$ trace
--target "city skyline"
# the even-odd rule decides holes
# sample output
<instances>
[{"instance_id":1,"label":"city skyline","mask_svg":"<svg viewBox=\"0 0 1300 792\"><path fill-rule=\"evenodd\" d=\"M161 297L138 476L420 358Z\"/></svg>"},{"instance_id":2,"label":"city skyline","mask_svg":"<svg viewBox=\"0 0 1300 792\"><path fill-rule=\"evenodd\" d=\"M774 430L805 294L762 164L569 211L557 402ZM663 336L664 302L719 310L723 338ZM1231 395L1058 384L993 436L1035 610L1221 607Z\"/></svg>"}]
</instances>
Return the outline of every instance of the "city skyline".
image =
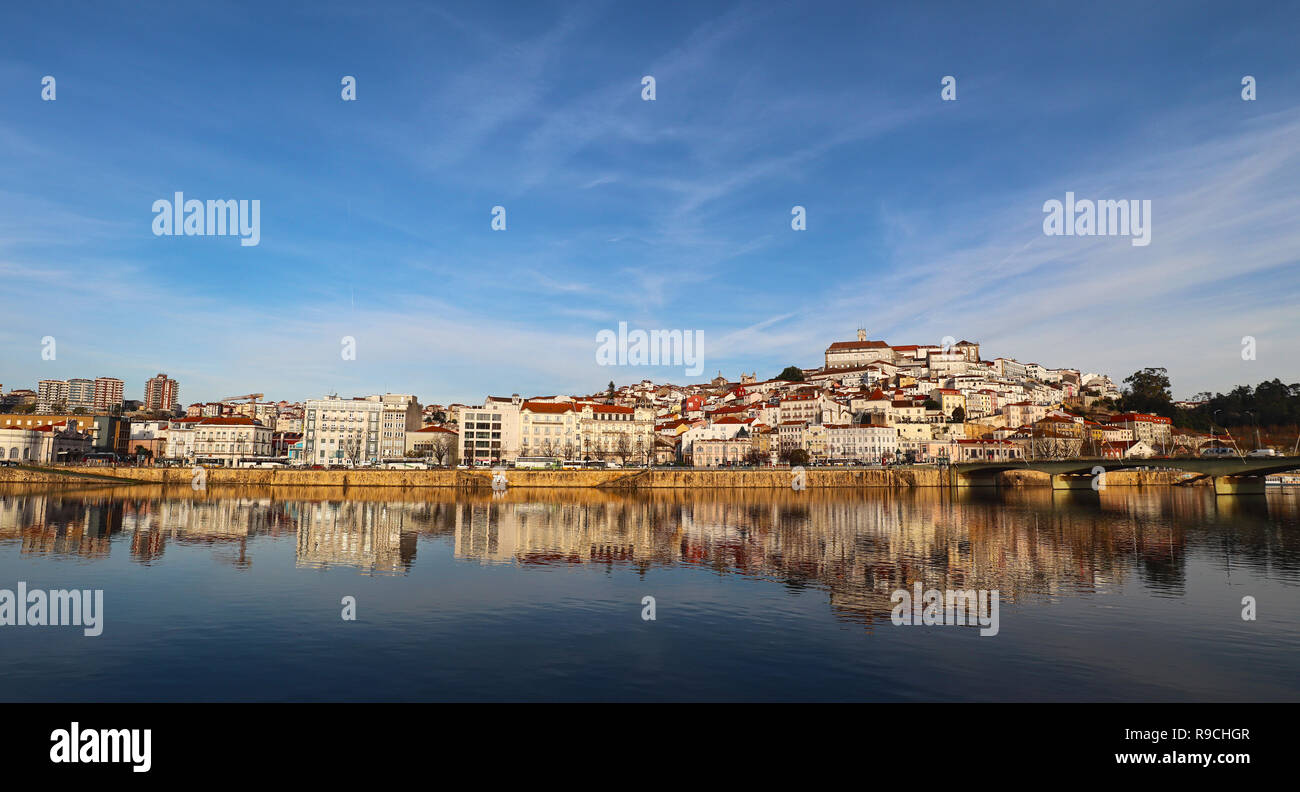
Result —
<instances>
[{"instance_id":1,"label":"city skyline","mask_svg":"<svg viewBox=\"0 0 1300 792\"><path fill-rule=\"evenodd\" d=\"M0 62L0 159L8 176L0 193L0 272L6 280L5 386L34 388L39 380L110 374L136 395L159 370L178 380L187 403L255 391L293 402L335 393L412 393L435 403L473 403L488 394L592 393L610 380L687 383L756 369L766 379L788 365L816 366L819 349L859 327L892 344L938 344L945 337L978 339L991 354L1123 376L1150 365L1168 368L1176 397L1300 375L1284 344L1297 335L1300 149L1300 75L1285 37L1296 21L1293 9L1105 8L1137 18L1131 27L1082 21L1064 10L1027 9L1011 24L954 3L918 11L833 4L806 10L735 5L677 10L534 6L510 15L404 6L374 18L343 4L320 4L309 19L278 8L258 12L265 26L244 27L244 15L189 5L157 9L153 27L139 31L108 9L15 9L11 44ZM596 336L620 324L704 332L703 374L690 381L679 367L599 367ZM1042 204L1066 196L1151 201L1150 242L1044 235ZM260 240L154 236L152 204L180 192L200 200L260 200ZM1242 76L1258 80L1258 99L1242 101ZM355 76L357 101L342 101L340 80ZM941 100L942 77L956 76L956 101ZM506 207L507 230L492 231L493 206ZM794 206L806 208L807 231L790 228ZM41 100L44 76L57 78L57 99ZM356 360L341 359L340 339L355 338ZM58 341L56 360L41 358L44 336ZM1241 358L1244 337L1258 340L1255 360ZM642 100L645 75L655 77L656 100Z\"/></svg>"}]
</instances>

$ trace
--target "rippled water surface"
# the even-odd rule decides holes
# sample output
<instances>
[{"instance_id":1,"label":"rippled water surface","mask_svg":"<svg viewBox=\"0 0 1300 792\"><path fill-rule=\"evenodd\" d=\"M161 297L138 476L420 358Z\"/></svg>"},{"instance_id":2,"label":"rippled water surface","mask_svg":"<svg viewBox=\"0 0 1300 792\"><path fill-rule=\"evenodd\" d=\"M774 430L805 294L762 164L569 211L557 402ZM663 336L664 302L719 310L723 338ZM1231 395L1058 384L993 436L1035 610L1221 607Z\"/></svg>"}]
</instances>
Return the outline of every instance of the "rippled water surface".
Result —
<instances>
[{"instance_id":1,"label":"rippled water surface","mask_svg":"<svg viewBox=\"0 0 1300 792\"><path fill-rule=\"evenodd\" d=\"M626 495L574 490L512 490L497 498L443 490L215 488L206 493L149 487L49 491L11 486L0 488L0 589L103 589L104 634L90 638L74 627L0 626L0 700L931 700L1300 700L1300 493L1218 498L1206 488L1111 488L1103 492L1054 493L1046 488L977 491L673 491ZM1000 595L999 634L982 637L976 627L892 625L890 593L920 581L926 589L996 589ZM1257 620L1242 620L1244 596L1257 598ZM356 598L356 621L340 618L347 596ZM645 596L655 599L656 620L642 620Z\"/></svg>"}]
</instances>

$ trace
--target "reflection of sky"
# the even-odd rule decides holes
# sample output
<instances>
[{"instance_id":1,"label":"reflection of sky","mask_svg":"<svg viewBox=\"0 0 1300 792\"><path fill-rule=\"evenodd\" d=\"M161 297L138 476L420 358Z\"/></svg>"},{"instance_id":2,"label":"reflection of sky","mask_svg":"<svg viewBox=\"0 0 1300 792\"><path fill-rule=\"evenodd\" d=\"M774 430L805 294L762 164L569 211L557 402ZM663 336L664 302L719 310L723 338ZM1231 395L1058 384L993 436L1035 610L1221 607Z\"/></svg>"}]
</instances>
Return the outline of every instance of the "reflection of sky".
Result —
<instances>
[{"instance_id":1,"label":"reflection of sky","mask_svg":"<svg viewBox=\"0 0 1300 792\"><path fill-rule=\"evenodd\" d=\"M547 541L589 544L549 548L567 560L544 564L466 554L455 503L387 503L363 500L320 504L322 513L356 507L421 529L402 536L406 563L395 570L361 563L304 564L296 531L269 532L271 502L225 511L220 500L195 501L261 528L250 533L201 522L205 534L185 536L181 528L146 565L130 551L147 501L124 505L124 524L103 556L27 551L9 522L13 496L0 499L0 587L104 588L107 613L103 637L90 639L71 628L0 628L0 699L362 699L443 698L1288 699L1298 698L1293 666L1300 637L1291 615L1298 603L1297 548L1281 538L1296 535L1296 499L1270 495L1267 504L1226 506L1207 492L1118 492L1092 499L1021 490L1004 496L952 499L879 493L793 499L793 494L654 498L584 504L575 520L572 504L491 502L500 534L497 548L527 549L517 517L527 516L538 553ZM860 609L870 588L841 557L864 557L877 579L905 566L936 587L959 567L1018 594L1003 598L1000 635L989 639L959 628L894 627L886 620L867 621ZM654 515L653 546L612 561L593 560L589 539L622 547L643 545L639 515ZM1243 594L1258 597L1259 622L1239 619ZM319 504L279 501L273 507L302 518ZM1081 586L1083 562L1108 573L1102 584ZM358 622L339 619L344 595L358 597ZM657 621L641 621L642 596L657 599ZM736 541L749 544L743 575L734 564ZM78 512L75 498L62 498L56 511L65 518ZM571 522L604 527L588 535L564 530ZM704 547L703 558L687 557L683 547ZM564 525L547 524L547 514L561 514Z\"/></svg>"}]
</instances>

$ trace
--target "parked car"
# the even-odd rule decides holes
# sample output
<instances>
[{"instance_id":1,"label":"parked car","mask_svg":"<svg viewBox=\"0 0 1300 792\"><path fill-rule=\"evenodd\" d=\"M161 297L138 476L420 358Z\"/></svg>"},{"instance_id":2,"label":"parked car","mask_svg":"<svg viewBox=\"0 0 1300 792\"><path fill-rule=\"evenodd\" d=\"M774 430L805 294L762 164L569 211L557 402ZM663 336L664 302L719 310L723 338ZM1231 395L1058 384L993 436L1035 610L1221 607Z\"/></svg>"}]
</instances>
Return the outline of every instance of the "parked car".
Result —
<instances>
[{"instance_id":1,"label":"parked car","mask_svg":"<svg viewBox=\"0 0 1300 792\"><path fill-rule=\"evenodd\" d=\"M1252 451L1247 454L1248 457L1274 457L1278 456L1276 450L1271 448L1263 448Z\"/></svg>"},{"instance_id":2,"label":"parked car","mask_svg":"<svg viewBox=\"0 0 1300 792\"><path fill-rule=\"evenodd\" d=\"M1237 452L1230 448L1222 447L1214 447L1205 449L1201 453L1201 457L1214 457L1237 456Z\"/></svg>"}]
</instances>

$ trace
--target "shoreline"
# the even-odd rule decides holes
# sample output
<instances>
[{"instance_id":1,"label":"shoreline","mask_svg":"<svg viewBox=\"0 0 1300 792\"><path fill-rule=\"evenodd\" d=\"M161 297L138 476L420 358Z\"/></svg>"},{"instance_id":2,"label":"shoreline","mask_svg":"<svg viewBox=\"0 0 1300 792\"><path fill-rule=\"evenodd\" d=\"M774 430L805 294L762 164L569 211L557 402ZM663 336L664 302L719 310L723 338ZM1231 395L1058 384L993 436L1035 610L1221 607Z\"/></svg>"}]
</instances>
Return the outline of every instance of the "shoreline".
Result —
<instances>
[{"instance_id":1,"label":"shoreline","mask_svg":"<svg viewBox=\"0 0 1300 792\"><path fill-rule=\"evenodd\" d=\"M652 489L792 489L792 475L789 469L726 470L681 468L574 470L506 469L504 485L508 488L629 490ZM206 486L449 488L492 491L493 475L489 469L383 470L321 470L210 468L205 471ZM176 485L191 486L193 480L191 468L118 468L92 467L48 468L0 468L0 483L52 486ZM955 488L959 486L951 471L928 467L885 469L849 468L809 468L803 475L806 489L864 488L903 489L930 488ZM1110 471L1106 477L1106 487L1159 486L1210 486L1211 479L1176 470ZM1052 487L1048 473L1026 470L1010 470L989 478L986 484L961 483L959 487ZM1078 477L1079 489L1091 489L1091 476Z\"/></svg>"}]
</instances>

